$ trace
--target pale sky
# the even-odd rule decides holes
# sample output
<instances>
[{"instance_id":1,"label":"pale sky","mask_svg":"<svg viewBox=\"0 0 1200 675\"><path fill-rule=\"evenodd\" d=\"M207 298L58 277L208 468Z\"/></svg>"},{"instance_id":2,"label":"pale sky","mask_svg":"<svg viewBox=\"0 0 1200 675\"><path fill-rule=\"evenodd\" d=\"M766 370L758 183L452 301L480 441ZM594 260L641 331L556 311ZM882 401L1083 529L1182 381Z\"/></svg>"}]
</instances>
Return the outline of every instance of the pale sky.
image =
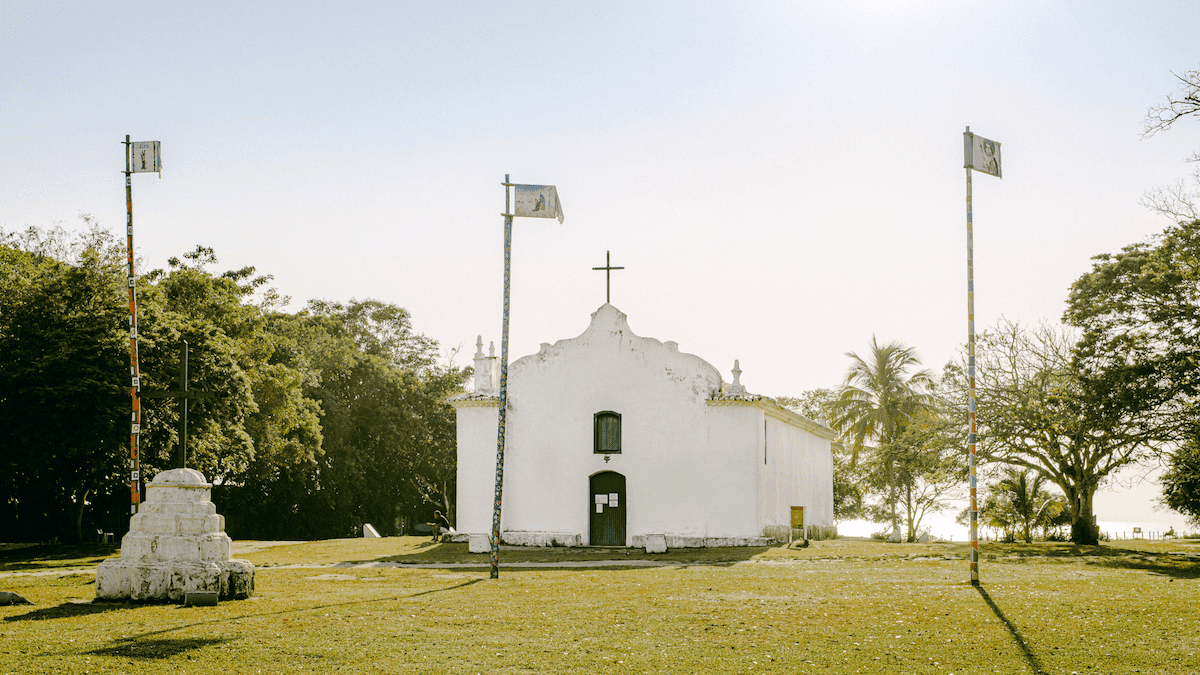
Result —
<instances>
[{"instance_id":1,"label":"pale sky","mask_svg":"<svg viewBox=\"0 0 1200 675\"><path fill-rule=\"evenodd\" d=\"M1060 320L1071 281L1090 269L1090 257L1145 239L1170 223L1136 203L1146 190L1184 178L1193 168L1182 160L1200 148L1200 120L1186 120L1166 134L1140 139L1145 110L1176 91L1175 73L1199 67L1200 7L1188 2L988 2L226 3L0 3L0 228L77 226L84 211L119 233L125 222L122 140L161 141L164 172L133 176L135 243L149 270L201 244L215 248L223 270L255 265L299 310L307 299L376 298L409 309L415 328L469 359L477 333L500 345L504 180L558 186L567 221L517 219L514 229L510 359L582 332L604 297L604 252L613 252L613 300L637 334L673 341L727 373L738 358L748 390L776 397L839 384L848 363L844 351L865 351L871 336L915 346L927 366L939 370L966 338L963 127L1002 144L1004 179L974 175L976 324L986 328L1002 315L1026 323Z\"/></svg>"}]
</instances>

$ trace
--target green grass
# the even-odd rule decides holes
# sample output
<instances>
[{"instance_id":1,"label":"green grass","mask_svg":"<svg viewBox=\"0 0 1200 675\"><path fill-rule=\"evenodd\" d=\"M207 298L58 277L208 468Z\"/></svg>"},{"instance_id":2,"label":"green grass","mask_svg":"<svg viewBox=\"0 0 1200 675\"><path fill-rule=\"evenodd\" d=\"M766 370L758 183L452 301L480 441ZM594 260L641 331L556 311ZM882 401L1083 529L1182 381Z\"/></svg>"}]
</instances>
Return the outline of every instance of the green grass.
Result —
<instances>
[{"instance_id":1,"label":"green grass","mask_svg":"<svg viewBox=\"0 0 1200 675\"><path fill-rule=\"evenodd\" d=\"M417 538L337 540L275 546L240 554L259 565L253 598L206 607L93 603L94 575L69 573L92 565L110 551L83 547L56 554L47 547L0 551L0 589L19 592L37 605L0 607L0 673L755 673L1184 673L1200 671L1200 622L1193 618L1200 595L1200 549L1188 542L1122 542L1118 545L1080 548L1067 544L983 545L980 589L967 584L964 544L899 545L857 540L815 542L807 549L766 548L675 551L656 557L638 551L575 549L504 550L501 561L542 562L647 558L672 564L651 568L501 570L500 580L487 579L487 556L467 554L464 545L432 544ZM369 562L469 562L479 567L449 570L384 567L282 567L288 565Z\"/></svg>"}]
</instances>

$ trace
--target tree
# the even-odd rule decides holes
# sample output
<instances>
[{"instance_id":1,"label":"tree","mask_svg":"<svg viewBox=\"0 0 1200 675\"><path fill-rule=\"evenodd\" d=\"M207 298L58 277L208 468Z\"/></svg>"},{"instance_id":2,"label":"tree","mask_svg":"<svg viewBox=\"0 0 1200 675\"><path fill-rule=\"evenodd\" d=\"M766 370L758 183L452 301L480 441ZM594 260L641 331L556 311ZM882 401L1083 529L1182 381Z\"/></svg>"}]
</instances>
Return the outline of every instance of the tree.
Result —
<instances>
[{"instance_id":1,"label":"tree","mask_svg":"<svg viewBox=\"0 0 1200 675\"><path fill-rule=\"evenodd\" d=\"M201 247L169 261L169 270L153 270L138 279L140 373L144 390L175 389L183 341L190 346L188 388L219 393L221 398L193 400L189 405L188 466L202 471L214 484L213 496L236 534L284 538L354 535L365 521L382 523L385 530L402 515L429 515L437 507L453 518L455 465L455 416L445 399L460 391L471 370L438 363L438 343L415 332L406 309L378 301L316 302L295 315L277 311L284 301L251 266L218 274L207 269L219 262L212 248ZM0 517L14 538L81 537L86 515L97 518L97 499L127 515L130 400L127 286L124 247L85 215L90 230L75 236L60 228L0 234ZM140 446L144 476L176 465L179 404L171 399L144 399Z\"/></svg>"},{"instance_id":2,"label":"tree","mask_svg":"<svg viewBox=\"0 0 1200 675\"><path fill-rule=\"evenodd\" d=\"M1046 481L1045 475L1008 468L1005 472L1005 477L992 486L992 492L1001 494L1003 503L1009 515L1009 519L1026 543L1032 543L1034 529L1048 526L1066 507L1065 502L1044 489Z\"/></svg>"},{"instance_id":3,"label":"tree","mask_svg":"<svg viewBox=\"0 0 1200 675\"><path fill-rule=\"evenodd\" d=\"M880 347L873 335L869 358L865 360L852 352L847 353L851 363L836 399L828 404L832 427L840 432L844 441L850 443L850 465L854 467L866 440L875 440L882 447L893 443L919 413L933 404L932 390L934 383L930 371L922 370L910 375L909 371L920 364L913 349L895 341ZM886 473L893 528L897 526L895 507L897 480L894 464L889 454L879 454L879 458Z\"/></svg>"},{"instance_id":4,"label":"tree","mask_svg":"<svg viewBox=\"0 0 1200 675\"><path fill-rule=\"evenodd\" d=\"M73 238L60 228L49 232L32 229L21 235L0 235L0 444L4 476L0 485L0 515L13 539L45 539L55 535L77 541L83 539L83 524L88 507L126 481L129 432L128 348L125 338L127 308L122 299L125 286L120 255L113 241L85 217L90 230ZM65 261L49 254L74 256Z\"/></svg>"},{"instance_id":5,"label":"tree","mask_svg":"<svg viewBox=\"0 0 1200 675\"><path fill-rule=\"evenodd\" d=\"M1193 437L1177 449L1171 457L1167 468L1162 475L1163 504L1180 513L1187 515L1193 523L1200 524L1200 443Z\"/></svg>"},{"instance_id":6,"label":"tree","mask_svg":"<svg viewBox=\"0 0 1200 675\"><path fill-rule=\"evenodd\" d=\"M1040 527L1043 531L1043 537L1047 536L1049 528L1064 524L1061 517L1069 508L1063 497L1043 489L1046 481L1042 475L1025 470L1018 470L1012 467L1005 467L1000 474L1005 477L990 483L986 486L986 495L979 508L979 519L982 526L1003 532L1006 541L1015 542L1019 535L1026 543L1033 543L1033 529ZM969 521L969 509L964 509L955 520L965 526Z\"/></svg>"},{"instance_id":7,"label":"tree","mask_svg":"<svg viewBox=\"0 0 1200 675\"><path fill-rule=\"evenodd\" d=\"M1126 404L1178 413L1200 394L1200 220L1169 227L1155 239L1125 247L1120 254L1094 256L1093 270L1073 282L1065 315L1066 322L1083 330L1077 347L1079 364L1089 378L1101 378L1122 393ZM1163 415L1160 421L1169 422L1173 415Z\"/></svg>"},{"instance_id":8,"label":"tree","mask_svg":"<svg viewBox=\"0 0 1200 675\"><path fill-rule=\"evenodd\" d=\"M470 371L436 363L437 343L413 332L408 311L380 301L351 301L345 304L314 300L298 315L271 314L267 319L264 339L272 346L271 367L284 366L301 375L303 399L311 402L318 421L320 448L317 453L295 455L295 462L261 464L256 457L240 484L225 490L224 498L231 524L247 536L276 538L353 536L369 521L385 533L402 533L413 516L429 518L434 508L444 511L453 523L454 487L456 468L454 412L445 400L460 391Z\"/></svg>"},{"instance_id":9,"label":"tree","mask_svg":"<svg viewBox=\"0 0 1200 675\"><path fill-rule=\"evenodd\" d=\"M216 276L204 270L205 265L218 262L213 250L200 246L183 258L170 258L171 271L152 270L139 279L139 355L144 391L162 391L177 388L182 342L189 343L188 388L221 394L219 398L190 400L188 414L188 467L198 470L217 486L244 473L255 456L255 440L248 431L252 416L260 411L254 395L252 371L261 364L260 342L262 320L260 309L245 301L251 290L238 285L238 279L253 272L253 267ZM146 399L143 404L142 461L147 477L178 465L177 433L180 405L175 399Z\"/></svg>"},{"instance_id":10,"label":"tree","mask_svg":"<svg viewBox=\"0 0 1200 675\"><path fill-rule=\"evenodd\" d=\"M1179 119L1189 116L1200 116L1200 70L1190 70L1180 74L1172 73L1179 82L1180 95L1174 96L1168 95L1165 103L1150 107L1147 112L1142 135L1146 138L1168 129ZM1197 188L1189 188L1183 179L1172 185L1153 189L1145 194L1139 202L1144 206L1181 223L1194 221L1200 218L1200 170L1195 170L1191 177ZM1200 162L1200 151L1196 151L1188 161Z\"/></svg>"},{"instance_id":11,"label":"tree","mask_svg":"<svg viewBox=\"0 0 1200 675\"><path fill-rule=\"evenodd\" d=\"M438 342L413 331L410 312L398 306L372 299L352 300L345 304L321 300L310 300L308 309L314 316L330 318L334 335L343 335L352 339L360 352L382 358L391 365L398 368L422 372L435 365L438 353Z\"/></svg>"},{"instance_id":12,"label":"tree","mask_svg":"<svg viewBox=\"0 0 1200 675\"><path fill-rule=\"evenodd\" d=\"M1125 393L1107 386L1107 381L1085 375L1074 359L1074 340L1066 331L1045 326L1029 332L1013 322L1001 321L995 329L982 333L976 341L977 404L981 454L984 459L1035 472L1059 487L1069 502L1072 518L1072 541L1082 544L1098 543L1093 514L1093 495L1107 477L1125 466L1141 461L1157 446L1154 414L1125 405ZM965 364L948 364L945 379L956 391L960 414L964 419L967 384Z\"/></svg>"},{"instance_id":13,"label":"tree","mask_svg":"<svg viewBox=\"0 0 1200 675\"><path fill-rule=\"evenodd\" d=\"M991 529L998 534L997 539L1000 539L999 533L1003 533L1003 540L1007 542L1015 542L1016 536L1014 521L1011 509L997 490L985 490L985 495L978 505L978 527ZM955 521L961 525L968 526L970 519L970 506L960 512Z\"/></svg>"},{"instance_id":14,"label":"tree","mask_svg":"<svg viewBox=\"0 0 1200 675\"><path fill-rule=\"evenodd\" d=\"M1193 455L1200 432L1200 295L1200 220L1168 226L1162 234L1148 241L1127 246L1118 254L1097 256L1092 271L1080 277L1072 286L1065 319L1083 330L1077 349L1078 366L1095 387L1107 390L1115 405L1144 418L1163 447L1178 448L1167 460L1168 468L1163 485L1167 505L1189 514Z\"/></svg>"},{"instance_id":15,"label":"tree","mask_svg":"<svg viewBox=\"0 0 1200 675\"><path fill-rule=\"evenodd\" d=\"M1180 74L1172 73L1179 82L1180 95L1174 96L1168 95L1166 103L1148 108L1142 136L1150 137L1161 131L1167 130L1178 120L1186 116L1200 116L1200 70L1189 70ZM1200 159L1199 153L1195 159Z\"/></svg>"},{"instance_id":16,"label":"tree","mask_svg":"<svg viewBox=\"0 0 1200 675\"><path fill-rule=\"evenodd\" d=\"M949 505L946 500L956 495L966 479L967 471L958 426L945 417L940 405L932 405L917 412L890 441L880 445L876 461L871 462L872 470L868 475L868 483L879 493L888 494L890 501L871 510L877 522L884 519L887 507L891 510L894 527L896 504L903 513L907 542L915 542L924 516L944 511Z\"/></svg>"},{"instance_id":17,"label":"tree","mask_svg":"<svg viewBox=\"0 0 1200 675\"><path fill-rule=\"evenodd\" d=\"M351 301L345 305L318 301L309 302L314 321L322 322L332 339L344 341L354 351L345 351L322 367L322 385L314 394L323 403L326 458L321 470L343 511L356 513L348 527L361 527L362 522L391 523L402 513L412 513L436 506L453 522L456 467L454 411L445 400L460 391L471 371L436 364L437 343L413 331L409 314L403 308L373 300ZM346 502L351 494L359 501L352 509Z\"/></svg>"}]
</instances>

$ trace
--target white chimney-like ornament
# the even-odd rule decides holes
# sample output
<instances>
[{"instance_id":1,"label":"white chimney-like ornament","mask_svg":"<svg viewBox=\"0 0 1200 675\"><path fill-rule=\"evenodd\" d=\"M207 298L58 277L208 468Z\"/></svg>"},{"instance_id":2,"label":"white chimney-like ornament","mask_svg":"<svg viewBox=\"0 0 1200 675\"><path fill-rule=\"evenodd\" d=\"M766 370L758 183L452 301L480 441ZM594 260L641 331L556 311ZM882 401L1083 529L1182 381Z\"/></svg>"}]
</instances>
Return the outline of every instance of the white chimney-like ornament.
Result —
<instances>
[{"instance_id":1,"label":"white chimney-like ornament","mask_svg":"<svg viewBox=\"0 0 1200 675\"><path fill-rule=\"evenodd\" d=\"M743 371L740 368L738 360L735 359L734 367L731 372L733 375L733 381L728 390L728 394L746 394L746 389L740 382L740 376Z\"/></svg>"}]
</instances>

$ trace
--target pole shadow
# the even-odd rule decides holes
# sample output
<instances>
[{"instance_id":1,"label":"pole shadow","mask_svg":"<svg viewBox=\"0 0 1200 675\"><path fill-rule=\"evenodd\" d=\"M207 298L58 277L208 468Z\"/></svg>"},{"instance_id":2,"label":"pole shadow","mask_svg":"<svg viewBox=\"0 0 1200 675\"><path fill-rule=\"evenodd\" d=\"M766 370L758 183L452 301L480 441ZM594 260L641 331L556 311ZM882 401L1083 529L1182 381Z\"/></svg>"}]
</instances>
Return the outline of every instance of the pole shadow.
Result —
<instances>
[{"instance_id":1,"label":"pole shadow","mask_svg":"<svg viewBox=\"0 0 1200 675\"><path fill-rule=\"evenodd\" d=\"M95 649L84 653L94 655L142 659L166 659L179 654L209 646L230 642L233 638L196 638L144 640L136 638L117 640L117 644L107 647Z\"/></svg>"},{"instance_id":2,"label":"pole shadow","mask_svg":"<svg viewBox=\"0 0 1200 675\"><path fill-rule=\"evenodd\" d=\"M100 613L129 608L134 606L128 603L120 603L74 602L68 601L56 606L39 608L22 615L3 617L5 622L50 620L62 618L67 618Z\"/></svg>"},{"instance_id":3,"label":"pole shadow","mask_svg":"<svg viewBox=\"0 0 1200 675\"><path fill-rule=\"evenodd\" d=\"M1017 628L1005 615L992 599L981 585L975 585L974 587L995 615L1007 629L1018 647L1032 672L1038 675L1045 675L1047 672L1040 659L1029 646L1028 642Z\"/></svg>"}]
</instances>

